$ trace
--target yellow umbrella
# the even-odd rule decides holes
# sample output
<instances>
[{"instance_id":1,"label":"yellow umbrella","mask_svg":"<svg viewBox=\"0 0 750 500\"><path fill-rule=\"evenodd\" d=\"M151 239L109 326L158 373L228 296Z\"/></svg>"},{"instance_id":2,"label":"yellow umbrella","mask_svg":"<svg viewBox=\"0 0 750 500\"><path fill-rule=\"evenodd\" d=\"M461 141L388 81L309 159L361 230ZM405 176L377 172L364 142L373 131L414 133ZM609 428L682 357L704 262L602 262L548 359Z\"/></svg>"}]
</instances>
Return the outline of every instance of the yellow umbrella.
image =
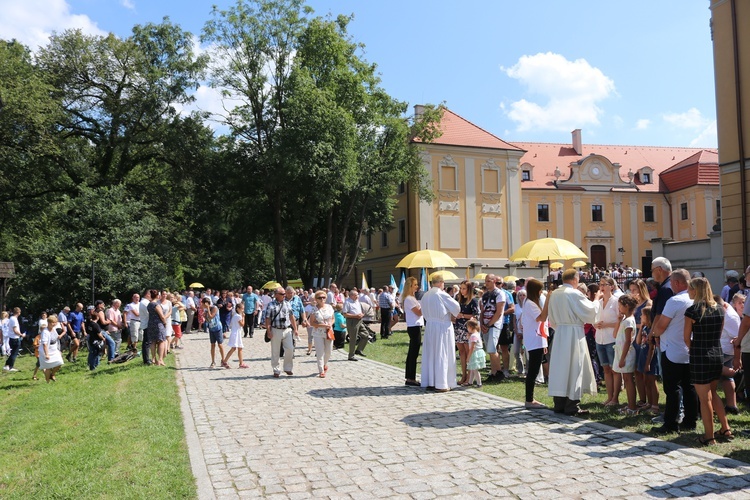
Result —
<instances>
[{"instance_id":1,"label":"yellow umbrella","mask_svg":"<svg viewBox=\"0 0 750 500\"><path fill-rule=\"evenodd\" d=\"M572 265L572 267L587 267L587 262L579 260L577 261L575 261Z\"/></svg>"},{"instance_id":2,"label":"yellow umbrella","mask_svg":"<svg viewBox=\"0 0 750 500\"><path fill-rule=\"evenodd\" d=\"M189 288L204 288L206 287L202 284L198 282L195 282L191 284L190 283Z\"/></svg>"},{"instance_id":3,"label":"yellow umbrella","mask_svg":"<svg viewBox=\"0 0 750 500\"><path fill-rule=\"evenodd\" d=\"M404 257L395 267L400 268L429 268L458 267L458 264L449 256L443 252L425 249L413 252Z\"/></svg>"},{"instance_id":4,"label":"yellow umbrella","mask_svg":"<svg viewBox=\"0 0 750 500\"><path fill-rule=\"evenodd\" d=\"M487 275L487 273L480 273L475 276L474 276L472 280L481 281L485 279Z\"/></svg>"},{"instance_id":5,"label":"yellow umbrella","mask_svg":"<svg viewBox=\"0 0 750 500\"><path fill-rule=\"evenodd\" d=\"M509 259L512 261L523 261L527 260L532 261L557 260L588 259L588 256L573 243L564 239L552 238L543 238L530 241L521 246Z\"/></svg>"},{"instance_id":6,"label":"yellow umbrella","mask_svg":"<svg viewBox=\"0 0 750 500\"><path fill-rule=\"evenodd\" d=\"M519 278L515 276L511 275L504 277L503 280L506 283L515 282L519 280Z\"/></svg>"},{"instance_id":7,"label":"yellow umbrella","mask_svg":"<svg viewBox=\"0 0 750 500\"><path fill-rule=\"evenodd\" d=\"M277 282L272 280L264 284L261 288L264 289L276 289L282 286Z\"/></svg>"},{"instance_id":8,"label":"yellow umbrella","mask_svg":"<svg viewBox=\"0 0 750 500\"><path fill-rule=\"evenodd\" d=\"M562 263L558 262L554 262L549 265L550 269L559 269L563 267L564 267Z\"/></svg>"},{"instance_id":9,"label":"yellow umbrella","mask_svg":"<svg viewBox=\"0 0 750 500\"><path fill-rule=\"evenodd\" d=\"M442 276L443 279L447 281L451 280L456 281L460 280L459 279L453 272L446 270L442 270L440 271L436 271L432 273L428 276L431 281L435 276Z\"/></svg>"}]
</instances>

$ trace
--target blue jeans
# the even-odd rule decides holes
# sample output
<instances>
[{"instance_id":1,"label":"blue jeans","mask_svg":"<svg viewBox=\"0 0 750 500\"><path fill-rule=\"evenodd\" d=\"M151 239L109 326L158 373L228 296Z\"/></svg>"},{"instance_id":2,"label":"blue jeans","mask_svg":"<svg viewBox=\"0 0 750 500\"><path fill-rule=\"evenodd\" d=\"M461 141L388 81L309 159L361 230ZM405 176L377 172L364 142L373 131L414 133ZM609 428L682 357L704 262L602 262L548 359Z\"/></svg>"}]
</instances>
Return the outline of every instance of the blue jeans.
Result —
<instances>
[{"instance_id":1,"label":"blue jeans","mask_svg":"<svg viewBox=\"0 0 750 500\"><path fill-rule=\"evenodd\" d=\"M115 342L109 334L103 331L102 330L102 335L103 335L107 344L108 357L108 361L112 361L117 355L116 350L116 346Z\"/></svg>"},{"instance_id":2,"label":"blue jeans","mask_svg":"<svg viewBox=\"0 0 750 500\"><path fill-rule=\"evenodd\" d=\"M100 352L99 348L94 346L90 337L88 340L88 357L87 361L90 370L93 370L97 368L100 360Z\"/></svg>"},{"instance_id":3,"label":"blue jeans","mask_svg":"<svg viewBox=\"0 0 750 500\"><path fill-rule=\"evenodd\" d=\"M5 364L10 369L14 368L14 364L16 359L19 354L21 346L22 339L18 338L17 339L9 338L10 355Z\"/></svg>"}]
</instances>

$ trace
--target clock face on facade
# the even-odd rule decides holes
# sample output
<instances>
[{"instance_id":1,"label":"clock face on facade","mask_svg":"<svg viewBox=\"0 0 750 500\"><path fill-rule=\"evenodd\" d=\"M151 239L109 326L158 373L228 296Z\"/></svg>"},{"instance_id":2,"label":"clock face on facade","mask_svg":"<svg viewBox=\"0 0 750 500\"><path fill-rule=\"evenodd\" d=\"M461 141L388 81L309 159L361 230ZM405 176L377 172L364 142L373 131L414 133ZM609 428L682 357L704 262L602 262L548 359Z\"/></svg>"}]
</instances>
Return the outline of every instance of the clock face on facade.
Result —
<instances>
[{"instance_id":1,"label":"clock face on facade","mask_svg":"<svg viewBox=\"0 0 750 500\"><path fill-rule=\"evenodd\" d=\"M595 167L597 166L593 167L591 171L593 176L598 176L600 175L600 171L599 167Z\"/></svg>"}]
</instances>

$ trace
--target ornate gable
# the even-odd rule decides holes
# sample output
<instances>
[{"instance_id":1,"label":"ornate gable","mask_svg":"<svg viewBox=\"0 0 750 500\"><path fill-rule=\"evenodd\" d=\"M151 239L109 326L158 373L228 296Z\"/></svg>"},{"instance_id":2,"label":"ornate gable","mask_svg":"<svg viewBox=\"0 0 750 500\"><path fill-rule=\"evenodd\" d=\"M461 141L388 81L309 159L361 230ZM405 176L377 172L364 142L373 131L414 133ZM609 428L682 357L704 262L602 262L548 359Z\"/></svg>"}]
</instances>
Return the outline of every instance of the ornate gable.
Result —
<instances>
[{"instance_id":1,"label":"ornate gable","mask_svg":"<svg viewBox=\"0 0 750 500\"><path fill-rule=\"evenodd\" d=\"M613 163L604 156L591 153L592 154L578 161L569 163L569 178L561 180L564 174L560 171L559 167L555 169L555 174L556 179L555 183L558 188L575 188L590 191L609 191L615 188L620 189L635 188L635 185L629 175L629 181L624 181L621 177L619 172L621 165L618 163Z\"/></svg>"}]
</instances>

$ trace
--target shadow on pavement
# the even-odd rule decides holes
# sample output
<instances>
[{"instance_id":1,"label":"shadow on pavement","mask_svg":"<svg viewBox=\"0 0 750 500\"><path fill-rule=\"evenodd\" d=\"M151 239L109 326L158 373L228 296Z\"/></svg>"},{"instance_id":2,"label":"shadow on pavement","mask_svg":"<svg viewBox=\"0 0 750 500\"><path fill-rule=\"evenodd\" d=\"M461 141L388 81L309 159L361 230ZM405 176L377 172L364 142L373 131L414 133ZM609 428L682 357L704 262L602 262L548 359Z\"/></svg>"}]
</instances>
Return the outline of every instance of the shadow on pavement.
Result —
<instances>
[{"instance_id":1,"label":"shadow on pavement","mask_svg":"<svg viewBox=\"0 0 750 500\"><path fill-rule=\"evenodd\" d=\"M316 389L311 390L307 393L313 397L326 398L348 398L368 396L415 396L427 394L425 390L418 387L400 386L374 386L370 387L339 387Z\"/></svg>"},{"instance_id":2,"label":"shadow on pavement","mask_svg":"<svg viewBox=\"0 0 750 500\"><path fill-rule=\"evenodd\" d=\"M714 473L704 473L670 483L663 484L649 488L644 493L652 497L659 498L692 497L702 497L709 493L727 494L731 492L744 491L750 489L750 475L747 474L735 476L725 476ZM680 494L674 490L679 489L684 493Z\"/></svg>"},{"instance_id":3,"label":"shadow on pavement","mask_svg":"<svg viewBox=\"0 0 750 500\"><path fill-rule=\"evenodd\" d=\"M514 423L508 420L509 415L518 415L518 409L514 408L490 408L484 409L459 410L452 412L445 412L439 411L415 414L404 417L401 421L412 427L444 429L449 429L476 425L479 426L496 425Z\"/></svg>"}]
</instances>

